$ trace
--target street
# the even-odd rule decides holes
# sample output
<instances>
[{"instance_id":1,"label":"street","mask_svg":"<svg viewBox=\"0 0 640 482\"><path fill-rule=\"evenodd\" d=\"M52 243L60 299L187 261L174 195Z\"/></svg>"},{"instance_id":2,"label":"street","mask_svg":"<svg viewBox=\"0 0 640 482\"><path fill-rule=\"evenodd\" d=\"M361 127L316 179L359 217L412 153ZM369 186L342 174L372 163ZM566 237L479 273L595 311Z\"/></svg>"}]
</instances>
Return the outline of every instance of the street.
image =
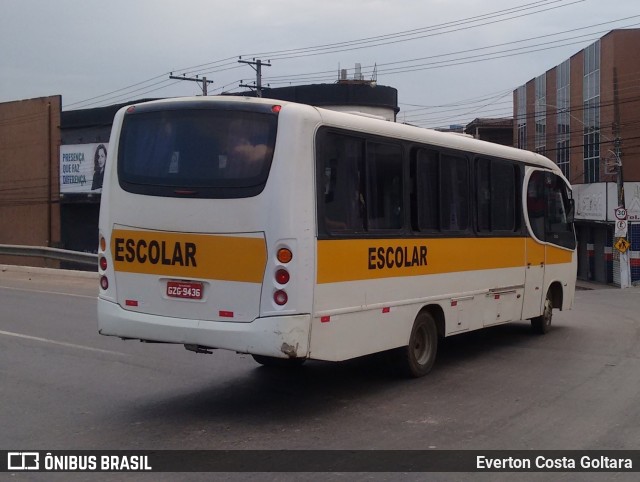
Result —
<instances>
[{"instance_id":1,"label":"street","mask_svg":"<svg viewBox=\"0 0 640 482\"><path fill-rule=\"evenodd\" d=\"M640 288L578 290L573 311L555 312L551 332L543 336L531 335L529 322L519 322L450 338L443 342L433 372L422 379L399 379L379 355L336 364L313 361L296 370L280 371L258 366L250 356L217 350L211 355L189 353L182 346L141 343L100 336L96 328L96 279L90 275L76 277L56 272L23 271L4 268L0 272L0 427L0 444L3 449L146 449L577 449L638 449L640 437Z\"/></svg>"}]
</instances>

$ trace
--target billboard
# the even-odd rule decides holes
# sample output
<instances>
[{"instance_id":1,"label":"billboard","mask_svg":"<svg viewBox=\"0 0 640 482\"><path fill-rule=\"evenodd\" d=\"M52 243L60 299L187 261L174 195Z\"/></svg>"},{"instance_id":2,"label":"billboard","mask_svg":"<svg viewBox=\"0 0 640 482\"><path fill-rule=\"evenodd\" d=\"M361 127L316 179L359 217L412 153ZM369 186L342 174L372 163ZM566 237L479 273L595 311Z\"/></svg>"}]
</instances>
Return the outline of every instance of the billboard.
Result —
<instances>
[{"instance_id":1,"label":"billboard","mask_svg":"<svg viewBox=\"0 0 640 482\"><path fill-rule=\"evenodd\" d=\"M94 143L90 144L60 145L60 194L83 193L100 193L102 188L102 183L106 161L107 153L109 147L108 143Z\"/></svg>"},{"instance_id":2,"label":"billboard","mask_svg":"<svg viewBox=\"0 0 640 482\"><path fill-rule=\"evenodd\" d=\"M615 211L619 207L618 196L618 187L616 183L610 182L604 183L581 184L573 184L573 195L576 205L576 220L608 221L613 222L618 220L615 215ZM635 222L640 221L640 182L624 182L625 206L627 212L626 220Z\"/></svg>"},{"instance_id":3,"label":"billboard","mask_svg":"<svg viewBox=\"0 0 640 482\"><path fill-rule=\"evenodd\" d=\"M591 184L577 184L573 185L573 197L575 201L576 209L575 216L576 220L582 220L605 221L607 218L607 183L595 183Z\"/></svg>"}]
</instances>

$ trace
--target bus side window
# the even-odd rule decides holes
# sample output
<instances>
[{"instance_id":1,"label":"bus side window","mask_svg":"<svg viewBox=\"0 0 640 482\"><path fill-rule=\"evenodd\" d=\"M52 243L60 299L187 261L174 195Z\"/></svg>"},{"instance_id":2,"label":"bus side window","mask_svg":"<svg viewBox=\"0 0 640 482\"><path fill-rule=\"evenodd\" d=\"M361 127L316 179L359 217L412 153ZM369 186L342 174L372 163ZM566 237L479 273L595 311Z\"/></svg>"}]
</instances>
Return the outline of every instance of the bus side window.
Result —
<instances>
[{"instance_id":1,"label":"bus side window","mask_svg":"<svg viewBox=\"0 0 640 482\"><path fill-rule=\"evenodd\" d=\"M369 142L366 147L367 151L367 193L368 219L367 228L372 230L383 229L400 229L403 225L403 175L402 148L398 145Z\"/></svg>"},{"instance_id":2,"label":"bus side window","mask_svg":"<svg viewBox=\"0 0 640 482\"><path fill-rule=\"evenodd\" d=\"M500 160L492 160L484 158L479 158L476 163L476 176L477 226L479 231L484 233L497 232L515 232L518 227L516 216L517 199L516 192L516 180L519 175L516 165Z\"/></svg>"},{"instance_id":3,"label":"bus side window","mask_svg":"<svg viewBox=\"0 0 640 482\"><path fill-rule=\"evenodd\" d=\"M515 231L518 227L516 223L516 190L517 166L513 164L501 161L492 161L492 199L491 208L492 230L497 231L507 231L511 232Z\"/></svg>"},{"instance_id":4,"label":"bus side window","mask_svg":"<svg viewBox=\"0 0 640 482\"><path fill-rule=\"evenodd\" d=\"M323 164L324 186L322 200L324 204L324 224L327 231L332 233L349 232L364 232L365 204L363 180L363 140L343 135L327 134L325 146L326 150Z\"/></svg>"},{"instance_id":5,"label":"bus side window","mask_svg":"<svg viewBox=\"0 0 640 482\"><path fill-rule=\"evenodd\" d=\"M444 154L441 157L440 168L441 172L440 179L441 213L441 229L444 231L451 231L455 232L467 230L469 225L469 176L467 159L463 157Z\"/></svg>"},{"instance_id":6,"label":"bus side window","mask_svg":"<svg viewBox=\"0 0 640 482\"><path fill-rule=\"evenodd\" d=\"M545 173L540 171L534 171L530 177L527 189L527 210L530 223L534 236L543 242L545 239L545 211L546 207L545 192Z\"/></svg>"},{"instance_id":7,"label":"bus side window","mask_svg":"<svg viewBox=\"0 0 640 482\"><path fill-rule=\"evenodd\" d=\"M416 154L415 191L415 201L417 209L417 214L414 218L414 224L417 219L417 227L420 231L460 232L469 230L469 179L468 162L465 157L442 153L435 150L419 149Z\"/></svg>"},{"instance_id":8,"label":"bus side window","mask_svg":"<svg viewBox=\"0 0 640 482\"><path fill-rule=\"evenodd\" d=\"M337 159L333 158L328 160L324 170L324 200L326 204L332 204L335 194L336 187L337 169Z\"/></svg>"},{"instance_id":9,"label":"bus side window","mask_svg":"<svg viewBox=\"0 0 640 482\"><path fill-rule=\"evenodd\" d=\"M492 191L491 164L490 160L480 158L476 164L476 187L477 191L476 196L477 202L477 227L480 232L490 232L492 229Z\"/></svg>"},{"instance_id":10,"label":"bus side window","mask_svg":"<svg viewBox=\"0 0 640 482\"><path fill-rule=\"evenodd\" d=\"M421 231L435 231L440 229L439 174L439 156L438 152L433 150L420 149L416 151L415 168L414 229Z\"/></svg>"},{"instance_id":11,"label":"bus side window","mask_svg":"<svg viewBox=\"0 0 640 482\"><path fill-rule=\"evenodd\" d=\"M548 173L546 179L546 214L545 233L547 241L555 244L573 249L575 246L575 237L572 224L569 219L568 215L571 208L571 203L568 196L567 187L562 179L558 176L554 174Z\"/></svg>"}]
</instances>

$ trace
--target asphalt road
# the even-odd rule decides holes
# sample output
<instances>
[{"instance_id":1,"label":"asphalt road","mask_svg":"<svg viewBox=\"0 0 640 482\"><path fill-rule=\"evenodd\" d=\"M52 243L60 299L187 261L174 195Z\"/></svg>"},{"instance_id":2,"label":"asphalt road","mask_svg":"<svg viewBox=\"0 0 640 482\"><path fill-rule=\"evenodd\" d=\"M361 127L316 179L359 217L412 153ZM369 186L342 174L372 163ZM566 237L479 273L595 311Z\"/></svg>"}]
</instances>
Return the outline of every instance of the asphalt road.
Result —
<instances>
[{"instance_id":1,"label":"asphalt road","mask_svg":"<svg viewBox=\"0 0 640 482\"><path fill-rule=\"evenodd\" d=\"M221 351L208 355L190 353L181 346L148 344L99 336L96 327L96 278L0 269L0 449L71 449L379 449L637 449L640 444L640 288L578 291L573 311L554 312L553 330L545 336L531 335L529 322L514 323L448 339L443 343L433 373L418 380L399 379L383 357L368 357L341 363L309 362L299 369L282 372L257 365L250 356Z\"/></svg>"}]
</instances>

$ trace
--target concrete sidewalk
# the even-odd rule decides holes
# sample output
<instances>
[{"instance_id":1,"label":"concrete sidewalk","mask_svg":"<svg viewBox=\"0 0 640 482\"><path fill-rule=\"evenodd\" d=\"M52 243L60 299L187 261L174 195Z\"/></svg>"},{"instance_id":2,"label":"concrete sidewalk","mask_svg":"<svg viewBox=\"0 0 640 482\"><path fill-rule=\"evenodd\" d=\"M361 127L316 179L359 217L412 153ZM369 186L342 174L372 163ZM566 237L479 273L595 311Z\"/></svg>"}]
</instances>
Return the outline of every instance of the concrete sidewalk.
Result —
<instances>
[{"instance_id":1,"label":"concrete sidewalk","mask_svg":"<svg viewBox=\"0 0 640 482\"><path fill-rule=\"evenodd\" d=\"M598 283L589 281L582 280L578 279L576 282L576 290L592 290L615 289L620 289L619 287L611 284Z\"/></svg>"}]
</instances>

